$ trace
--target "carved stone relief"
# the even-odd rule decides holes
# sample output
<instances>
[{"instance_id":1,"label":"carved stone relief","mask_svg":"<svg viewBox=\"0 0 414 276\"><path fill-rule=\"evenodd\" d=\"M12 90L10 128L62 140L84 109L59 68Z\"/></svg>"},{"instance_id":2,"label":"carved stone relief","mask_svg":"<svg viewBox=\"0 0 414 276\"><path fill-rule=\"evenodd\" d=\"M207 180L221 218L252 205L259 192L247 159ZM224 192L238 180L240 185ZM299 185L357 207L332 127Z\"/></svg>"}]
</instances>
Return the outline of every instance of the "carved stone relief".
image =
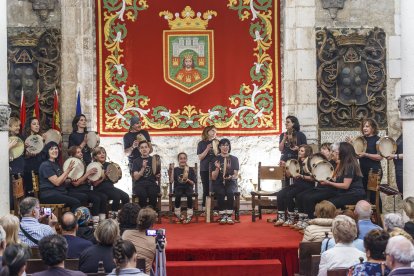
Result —
<instances>
[{"instance_id":1,"label":"carved stone relief","mask_svg":"<svg viewBox=\"0 0 414 276\"><path fill-rule=\"evenodd\" d=\"M371 118L376 120L381 128L387 128L387 120L386 111L387 107L386 88L386 65L385 32L381 29L336 29L316 28L317 63L317 87L318 121L320 129L354 129L359 127L362 118Z\"/></svg>"},{"instance_id":2,"label":"carved stone relief","mask_svg":"<svg viewBox=\"0 0 414 276\"><path fill-rule=\"evenodd\" d=\"M335 19L337 15L337 13L339 9L343 9L345 0L321 0L322 2L322 6L324 9L328 9L331 17L333 19Z\"/></svg>"},{"instance_id":3,"label":"carved stone relief","mask_svg":"<svg viewBox=\"0 0 414 276\"><path fill-rule=\"evenodd\" d=\"M60 90L61 58L61 33L59 29L8 28L8 90L9 103L12 110L12 115L18 116L20 107L22 88L25 96L27 117L30 117L33 112L36 94L39 94L40 116L40 124L43 129L50 129L53 110L53 94L55 89Z\"/></svg>"},{"instance_id":4,"label":"carved stone relief","mask_svg":"<svg viewBox=\"0 0 414 276\"><path fill-rule=\"evenodd\" d=\"M32 1L32 7L33 11L35 11L39 17L41 21L44 21L48 19L49 13L55 9L55 4L56 0L30 0L31 3Z\"/></svg>"},{"instance_id":5,"label":"carved stone relief","mask_svg":"<svg viewBox=\"0 0 414 276\"><path fill-rule=\"evenodd\" d=\"M10 115L10 107L7 105L0 105L0 131L7 131L8 129L8 123Z\"/></svg>"}]
</instances>

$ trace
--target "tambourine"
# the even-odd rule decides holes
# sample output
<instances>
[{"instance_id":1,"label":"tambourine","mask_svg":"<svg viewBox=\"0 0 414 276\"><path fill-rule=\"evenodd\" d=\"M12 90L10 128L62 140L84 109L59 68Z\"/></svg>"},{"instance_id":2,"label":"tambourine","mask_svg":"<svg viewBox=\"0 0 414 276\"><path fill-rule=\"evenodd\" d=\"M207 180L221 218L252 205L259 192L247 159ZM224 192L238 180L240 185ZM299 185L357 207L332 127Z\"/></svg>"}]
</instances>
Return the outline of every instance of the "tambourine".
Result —
<instances>
[{"instance_id":1,"label":"tambourine","mask_svg":"<svg viewBox=\"0 0 414 276\"><path fill-rule=\"evenodd\" d=\"M356 154L358 154L358 155L366 152L367 146L367 142L364 136L359 136L355 138L352 143L353 146Z\"/></svg>"},{"instance_id":2,"label":"tambourine","mask_svg":"<svg viewBox=\"0 0 414 276\"><path fill-rule=\"evenodd\" d=\"M9 151L10 159L14 159L13 160L19 157L23 154L24 150L24 144L22 140L18 137L16 136L13 136L9 137L9 143L13 141L17 141L16 145L12 148Z\"/></svg>"},{"instance_id":3,"label":"tambourine","mask_svg":"<svg viewBox=\"0 0 414 276\"><path fill-rule=\"evenodd\" d=\"M305 174L311 174L311 171L309 166L308 168L309 157L306 157L303 161L303 170Z\"/></svg>"},{"instance_id":4,"label":"tambourine","mask_svg":"<svg viewBox=\"0 0 414 276\"><path fill-rule=\"evenodd\" d=\"M91 181L96 181L100 179L100 178L104 176L104 172L102 164L99 162L92 162L87 166L86 171L90 171L88 170L95 168L98 170L97 173L89 175L88 178Z\"/></svg>"},{"instance_id":5,"label":"tambourine","mask_svg":"<svg viewBox=\"0 0 414 276\"><path fill-rule=\"evenodd\" d=\"M147 140L145 136L141 133L139 133L138 135L137 133L136 139L138 142L139 143L143 141L147 141L148 143L149 149L150 147L150 152L148 153L152 153L153 151L152 143L148 141Z\"/></svg>"},{"instance_id":6,"label":"tambourine","mask_svg":"<svg viewBox=\"0 0 414 276\"><path fill-rule=\"evenodd\" d=\"M298 160L294 159L290 159L286 162L285 167L285 169L287 174L293 177L300 175L300 166Z\"/></svg>"},{"instance_id":7,"label":"tambourine","mask_svg":"<svg viewBox=\"0 0 414 276\"><path fill-rule=\"evenodd\" d=\"M44 133L45 140L45 144L46 144L52 141L59 145L61 143L62 139L62 137L60 132L54 129L50 129Z\"/></svg>"},{"instance_id":8,"label":"tambourine","mask_svg":"<svg viewBox=\"0 0 414 276\"><path fill-rule=\"evenodd\" d=\"M31 135L26 138L25 143L27 152L34 155L39 154L42 150L44 146L43 139L43 137L39 135L35 134L33 135Z\"/></svg>"},{"instance_id":9,"label":"tambourine","mask_svg":"<svg viewBox=\"0 0 414 276\"><path fill-rule=\"evenodd\" d=\"M312 173L312 174L316 181L331 180L333 176L334 170L333 166L332 165L329 161L324 160L320 160L322 161L317 162L313 168Z\"/></svg>"},{"instance_id":10,"label":"tambourine","mask_svg":"<svg viewBox=\"0 0 414 276\"><path fill-rule=\"evenodd\" d=\"M391 156L395 154L397 150L397 146L395 140L392 138L387 136L383 136L385 137L381 137L376 143L376 148L378 153L379 152L382 157L386 158Z\"/></svg>"},{"instance_id":11,"label":"tambourine","mask_svg":"<svg viewBox=\"0 0 414 276\"><path fill-rule=\"evenodd\" d=\"M91 131L86 134L87 138L87 146L91 149L93 149L100 145L100 139L99 135L95 132Z\"/></svg>"},{"instance_id":12,"label":"tambourine","mask_svg":"<svg viewBox=\"0 0 414 276\"><path fill-rule=\"evenodd\" d=\"M158 175L161 171L161 160L159 155L156 154L152 156L152 171L154 175Z\"/></svg>"},{"instance_id":13,"label":"tambourine","mask_svg":"<svg viewBox=\"0 0 414 276\"><path fill-rule=\"evenodd\" d=\"M76 180L80 178L84 175L85 171L85 167L83 162L81 159L74 157L70 157L64 162L63 167L63 171L66 171L72 161L75 161L74 166L70 173L68 174L68 178L73 179L71 180Z\"/></svg>"},{"instance_id":14,"label":"tambourine","mask_svg":"<svg viewBox=\"0 0 414 276\"><path fill-rule=\"evenodd\" d=\"M109 180L114 183L118 182L122 177L122 172L121 167L117 164L113 162L110 162L106 170L106 174Z\"/></svg>"}]
</instances>

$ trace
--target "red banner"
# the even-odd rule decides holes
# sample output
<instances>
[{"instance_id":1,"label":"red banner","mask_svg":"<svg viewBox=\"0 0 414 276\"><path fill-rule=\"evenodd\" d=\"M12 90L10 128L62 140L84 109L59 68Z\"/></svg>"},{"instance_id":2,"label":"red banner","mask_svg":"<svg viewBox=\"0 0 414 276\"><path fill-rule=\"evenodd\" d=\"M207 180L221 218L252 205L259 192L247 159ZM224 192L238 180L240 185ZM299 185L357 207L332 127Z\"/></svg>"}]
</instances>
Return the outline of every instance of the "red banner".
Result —
<instances>
[{"instance_id":1,"label":"red banner","mask_svg":"<svg viewBox=\"0 0 414 276\"><path fill-rule=\"evenodd\" d=\"M121 136L129 127L129 118L134 115L138 115L142 118L143 126L155 135L199 135L205 126L214 124L222 134L235 135L262 135L279 133L281 128L279 34L279 1L218 0L214 1L198 0L191 1L185 0L164 1L160 0L135 1L127 0L97 0L96 11L97 27L98 101L98 130L102 136Z\"/></svg>"}]
</instances>

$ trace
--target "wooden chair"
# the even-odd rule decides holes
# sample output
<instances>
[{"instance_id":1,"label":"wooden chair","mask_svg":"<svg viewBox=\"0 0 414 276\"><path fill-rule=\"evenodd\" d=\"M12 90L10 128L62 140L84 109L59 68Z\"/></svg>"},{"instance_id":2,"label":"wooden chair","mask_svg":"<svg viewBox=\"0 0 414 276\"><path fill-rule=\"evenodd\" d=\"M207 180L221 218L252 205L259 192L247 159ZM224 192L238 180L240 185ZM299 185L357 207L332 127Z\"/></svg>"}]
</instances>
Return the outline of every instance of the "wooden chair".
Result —
<instances>
[{"instance_id":1,"label":"wooden chair","mask_svg":"<svg viewBox=\"0 0 414 276\"><path fill-rule=\"evenodd\" d=\"M312 265L311 258L312 260L312 255L319 255L321 251L321 242L301 242L299 245L299 274L302 275L311 276L311 269ZM319 261L318 264L319 266Z\"/></svg>"},{"instance_id":2,"label":"wooden chair","mask_svg":"<svg viewBox=\"0 0 414 276\"><path fill-rule=\"evenodd\" d=\"M174 215L174 207L175 196L173 187L174 183L173 181L174 177L173 170L174 172L174 163L170 163L170 168L172 168L170 179L172 179L173 180L169 182L169 214L168 212L169 219L169 223L172 223L173 221L172 219ZM196 222L198 223L199 218L198 205L198 165L199 164L195 163L194 167L190 167L190 169L194 170L195 175L196 179L194 187L194 193L191 195L193 199L193 209ZM181 208L187 208L187 201L185 200L186 201L181 200Z\"/></svg>"},{"instance_id":3,"label":"wooden chair","mask_svg":"<svg viewBox=\"0 0 414 276\"><path fill-rule=\"evenodd\" d=\"M23 180L20 174L18 174L18 177L12 179L12 189L13 197L14 213L17 217L20 214L19 207L20 202L24 199L25 195L24 191Z\"/></svg>"},{"instance_id":4,"label":"wooden chair","mask_svg":"<svg viewBox=\"0 0 414 276\"><path fill-rule=\"evenodd\" d=\"M32 247L30 248L31 252L30 259L41 259L41 257L38 247Z\"/></svg>"},{"instance_id":5,"label":"wooden chair","mask_svg":"<svg viewBox=\"0 0 414 276\"><path fill-rule=\"evenodd\" d=\"M252 221L255 222L257 216L262 220L262 209L270 209L277 210L277 191L272 191L268 192L262 190L261 185L262 180L285 180L285 172L284 167L278 166L262 166L260 161L258 167L258 180L257 191L251 191L252 199ZM258 211L256 214L256 205L258 207ZM273 197L275 199L270 199L269 197Z\"/></svg>"},{"instance_id":6,"label":"wooden chair","mask_svg":"<svg viewBox=\"0 0 414 276\"><path fill-rule=\"evenodd\" d=\"M312 255L311 258L311 276L317 276L319 271L319 267L321 256L322 255Z\"/></svg>"},{"instance_id":7,"label":"wooden chair","mask_svg":"<svg viewBox=\"0 0 414 276\"><path fill-rule=\"evenodd\" d=\"M64 262L64 266L66 269L73 270L77 271L79 268L79 259L66 259Z\"/></svg>"},{"instance_id":8,"label":"wooden chair","mask_svg":"<svg viewBox=\"0 0 414 276\"><path fill-rule=\"evenodd\" d=\"M349 268L335 268L333 269L329 269L327 272L327 276L347 276L348 274Z\"/></svg>"}]
</instances>

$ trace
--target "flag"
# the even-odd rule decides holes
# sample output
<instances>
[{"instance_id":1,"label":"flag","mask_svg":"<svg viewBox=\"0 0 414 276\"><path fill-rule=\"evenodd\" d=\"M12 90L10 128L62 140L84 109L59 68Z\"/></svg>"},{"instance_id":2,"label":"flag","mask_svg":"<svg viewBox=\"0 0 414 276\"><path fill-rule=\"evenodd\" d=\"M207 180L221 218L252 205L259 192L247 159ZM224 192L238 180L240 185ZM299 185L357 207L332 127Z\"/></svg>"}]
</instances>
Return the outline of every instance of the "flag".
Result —
<instances>
[{"instance_id":1,"label":"flag","mask_svg":"<svg viewBox=\"0 0 414 276\"><path fill-rule=\"evenodd\" d=\"M20 113L20 119L21 123L20 134L23 131L26 119L26 106L24 94L23 88L22 88L21 92L21 96Z\"/></svg>"},{"instance_id":2,"label":"flag","mask_svg":"<svg viewBox=\"0 0 414 276\"><path fill-rule=\"evenodd\" d=\"M81 105L80 96L80 89L78 89L77 97L76 112L76 116L80 116L82 113Z\"/></svg>"},{"instance_id":3,"label":"flag","mask_svg":"<svg viewBox=\"0 0 414 276\"><path fill-rule=\"evenodd\" d=\"M61 131L60 126L60 117L59 108L58 97L58 93L56 89L55 90L54 95L53 108L52 129L58 130L59 132Z\"/></svg>"},{"instance_id":4,"label":"flag","mask_svg":"<svg viewBox=\"0 0 414 276\"><path fill-rule=\"evenodd\" d=\"M38 119L39 121L40 119L40 111L38 93L36 93L35 102L33 112L33 117Z\"/></svg>"}]
</instances>

